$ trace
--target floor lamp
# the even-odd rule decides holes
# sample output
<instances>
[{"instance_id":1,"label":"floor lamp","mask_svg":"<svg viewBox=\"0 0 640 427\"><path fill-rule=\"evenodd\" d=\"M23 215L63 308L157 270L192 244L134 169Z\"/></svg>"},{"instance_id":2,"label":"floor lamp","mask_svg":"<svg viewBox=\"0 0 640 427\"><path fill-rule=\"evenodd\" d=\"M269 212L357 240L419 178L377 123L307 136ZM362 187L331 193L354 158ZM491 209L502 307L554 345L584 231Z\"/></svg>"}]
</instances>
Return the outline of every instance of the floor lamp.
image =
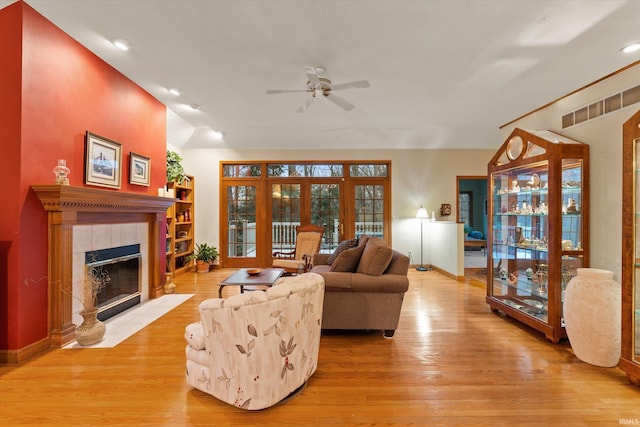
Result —
<instances>
[{"instance_id":1,"label":"floor lamp","mask_svg":"<svg viewBox=\"0 0 640 427\"><path fill-rule=\"evenodd\" d=\"M421 256L420 258L421 262L420 266L415 269L421 271L428 271L432 269L424 266L423 261L423 220L428 218L428 214L426 210L421 205L417 212L416 216L420 221L420 247L421 245L420 252Z\"/></svg>"}]
</instances>

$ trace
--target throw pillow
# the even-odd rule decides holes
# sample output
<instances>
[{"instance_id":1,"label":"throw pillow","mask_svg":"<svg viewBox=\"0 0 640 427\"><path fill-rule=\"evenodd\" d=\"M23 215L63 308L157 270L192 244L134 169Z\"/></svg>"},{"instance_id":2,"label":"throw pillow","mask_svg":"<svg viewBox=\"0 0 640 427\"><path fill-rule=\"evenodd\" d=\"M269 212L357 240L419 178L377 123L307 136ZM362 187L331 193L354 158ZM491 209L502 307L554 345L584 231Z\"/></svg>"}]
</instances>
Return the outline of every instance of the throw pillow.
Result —
<instances>
[{"instance_id":1,"label":"throw pillow","mask_svg":"<svg viewBox=\"0 0 640 427\"><path fill-rule=\"evenodd\" d=\"M188 325L185 329L185 338L189 345L198 350L205 349L205 339L202 324L201 322L196 322Z\"/></svg>"},{"instance_id":2,"label":"throw pillow","mask_svg":"<svg viewBox=\"0 0 640 427\"><path fill-rule=\"evenodd\" d=\"M327 265L332 265L336 258L344 251L356 247L358 244L358 239L353 239L349 240L345 240L339 243L339 244L333 253L329 257L327 261Z\"/></svg>"},{"instance_id":3,"label":"throw pillow","mask_svg":"<svg viewBox=\"0 0 640 427\"><path fill-rule=\"evenodd\" d=\"M370 239L365 247L359 262L356 272L376 276L382 275L389 265L393 256L393 250L385 244L378 242L377 239Z\"/></svg>"},{"instance_id":4,"label":"throw pillow","mask_svg":"<svg viewBox=\"0 0 640 427\"><path fill-rule=\"evenodd\" d=\"M482 233L482 232L473 230L475 231L471 231L468 235L469 235L469 237L476 239L483 239L484 237Z\"/></svg>"},{"instance_id":5,"label":"throw pillow","mask_svg":"<svg viewBox=\"0 0 640 427\"><path fill-rule=\"evenodd\" d=\"M353 272L356 270L365 246L356 246L356 247L342 251L330 267L329 271L336 272Z\"/></svg>"}]
</instances>

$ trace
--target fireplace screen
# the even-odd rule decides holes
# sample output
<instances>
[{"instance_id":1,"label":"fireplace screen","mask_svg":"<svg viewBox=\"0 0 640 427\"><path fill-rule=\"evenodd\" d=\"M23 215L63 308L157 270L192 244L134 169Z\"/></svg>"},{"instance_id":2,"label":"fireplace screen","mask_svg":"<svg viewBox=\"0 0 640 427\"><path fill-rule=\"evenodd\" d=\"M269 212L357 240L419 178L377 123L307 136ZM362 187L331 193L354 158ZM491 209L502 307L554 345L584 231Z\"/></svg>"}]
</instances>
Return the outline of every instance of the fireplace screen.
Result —
<instances>
[{"instance_id":1,"label":"fireplace screen","mask_svg":"<svg viewBox=\"0 0 640 427\"><path fill-rule=\"evenodd\" d=\"M105 286L97 295L98 319L104 320L140 303L141 296L140 281L140 266L141 256L138 244L88 252L84 255L87 268L100 268L101 275L105 277Z\"/></svg>"}]
</instances>

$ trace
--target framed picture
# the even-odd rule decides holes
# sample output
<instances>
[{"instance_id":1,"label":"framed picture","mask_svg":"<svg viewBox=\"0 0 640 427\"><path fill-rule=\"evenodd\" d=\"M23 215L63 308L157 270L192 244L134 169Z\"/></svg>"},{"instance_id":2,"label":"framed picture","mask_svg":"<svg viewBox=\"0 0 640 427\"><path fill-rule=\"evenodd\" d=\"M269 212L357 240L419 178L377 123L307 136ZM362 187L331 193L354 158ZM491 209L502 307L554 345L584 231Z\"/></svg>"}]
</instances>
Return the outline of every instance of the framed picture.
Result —
<instances>
[{"instance_id":1,"label":"framed picture","mask_svg":"<svg viewBox=\"0 0 640 427\"><path fill-rule=\"evenodd\" d=\"M122 150L121 144L87 131L86 135L85 156L85 183L93 185L114 188L118 189L121 188Z\"/></svg>"},{"instance_id":2,"label":"framed picture","mask_svg":"<svg viewBox=\"0 0 640 427\"><path fill-rule=\"evenodd\" d=\"M130 164L129 183L134 184L148 186L150 185L150 158L131 152L130 153Z\"/></svg>"}]
</instances>

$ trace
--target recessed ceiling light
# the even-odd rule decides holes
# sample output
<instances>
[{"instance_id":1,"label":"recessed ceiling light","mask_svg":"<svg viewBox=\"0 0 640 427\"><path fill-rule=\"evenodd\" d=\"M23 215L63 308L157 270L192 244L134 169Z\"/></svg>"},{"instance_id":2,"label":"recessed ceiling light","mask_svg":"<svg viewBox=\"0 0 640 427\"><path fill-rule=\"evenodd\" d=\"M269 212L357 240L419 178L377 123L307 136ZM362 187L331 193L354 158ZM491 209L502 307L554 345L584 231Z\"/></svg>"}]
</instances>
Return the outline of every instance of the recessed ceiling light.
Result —
<instances>
[{"instance_id":1,"label":"recessed ceiling light","mask_svg":"<svg viewBox=\"0 0 640 427\"><path fill-rule=\"evenodd\" d=\"M112 43L121 50L126 51L128 51L130 47L129 43L125 40L120 38L116 38L112 40Z\"/></svg>"},{"instance_id":2,"label":"recessed ceiling light","mask_svg":"<svg viewBox=\"0 0 640 427\"><path fill-rule=\"evenodd\" d=\"M175 88L171 88L170 90L169 88L169 91L172 95L177 96L179 96L181 93L181 91Z\"/></svg>"},{"instance_id":3,"label":"recessed ceiling light","mask_svg":"<svg viewBox=\"0 0 640 427\"><path fill-rule=\"evenodd\" d=\"M200 105L198 104L194 104L196 103L190 105L191 109L195 110L199 110L200 109Z\"/></svg>"},{"instance_id":4,"label":"recessed ceiling light","mask_svg":"<svg viewBox=\"0 0 640 427\"><path fill-rule=\"evenodd\" d=\"M626 54L634 52L640 50L640 43L633 43L622 48L621 51L622 52Z\"/></svg>"},{"instance_id":5,"label":"recessed ceiling light","mask_svg":"<svg viewBox=\"0 0 640 427\"><path fill-rule=\"evenodd\" d=\"M221 141L223 138L223 132L220 132L212 129L211 131L211 135L214 140L217 141Z\"/></svg>"}]
</instances>

